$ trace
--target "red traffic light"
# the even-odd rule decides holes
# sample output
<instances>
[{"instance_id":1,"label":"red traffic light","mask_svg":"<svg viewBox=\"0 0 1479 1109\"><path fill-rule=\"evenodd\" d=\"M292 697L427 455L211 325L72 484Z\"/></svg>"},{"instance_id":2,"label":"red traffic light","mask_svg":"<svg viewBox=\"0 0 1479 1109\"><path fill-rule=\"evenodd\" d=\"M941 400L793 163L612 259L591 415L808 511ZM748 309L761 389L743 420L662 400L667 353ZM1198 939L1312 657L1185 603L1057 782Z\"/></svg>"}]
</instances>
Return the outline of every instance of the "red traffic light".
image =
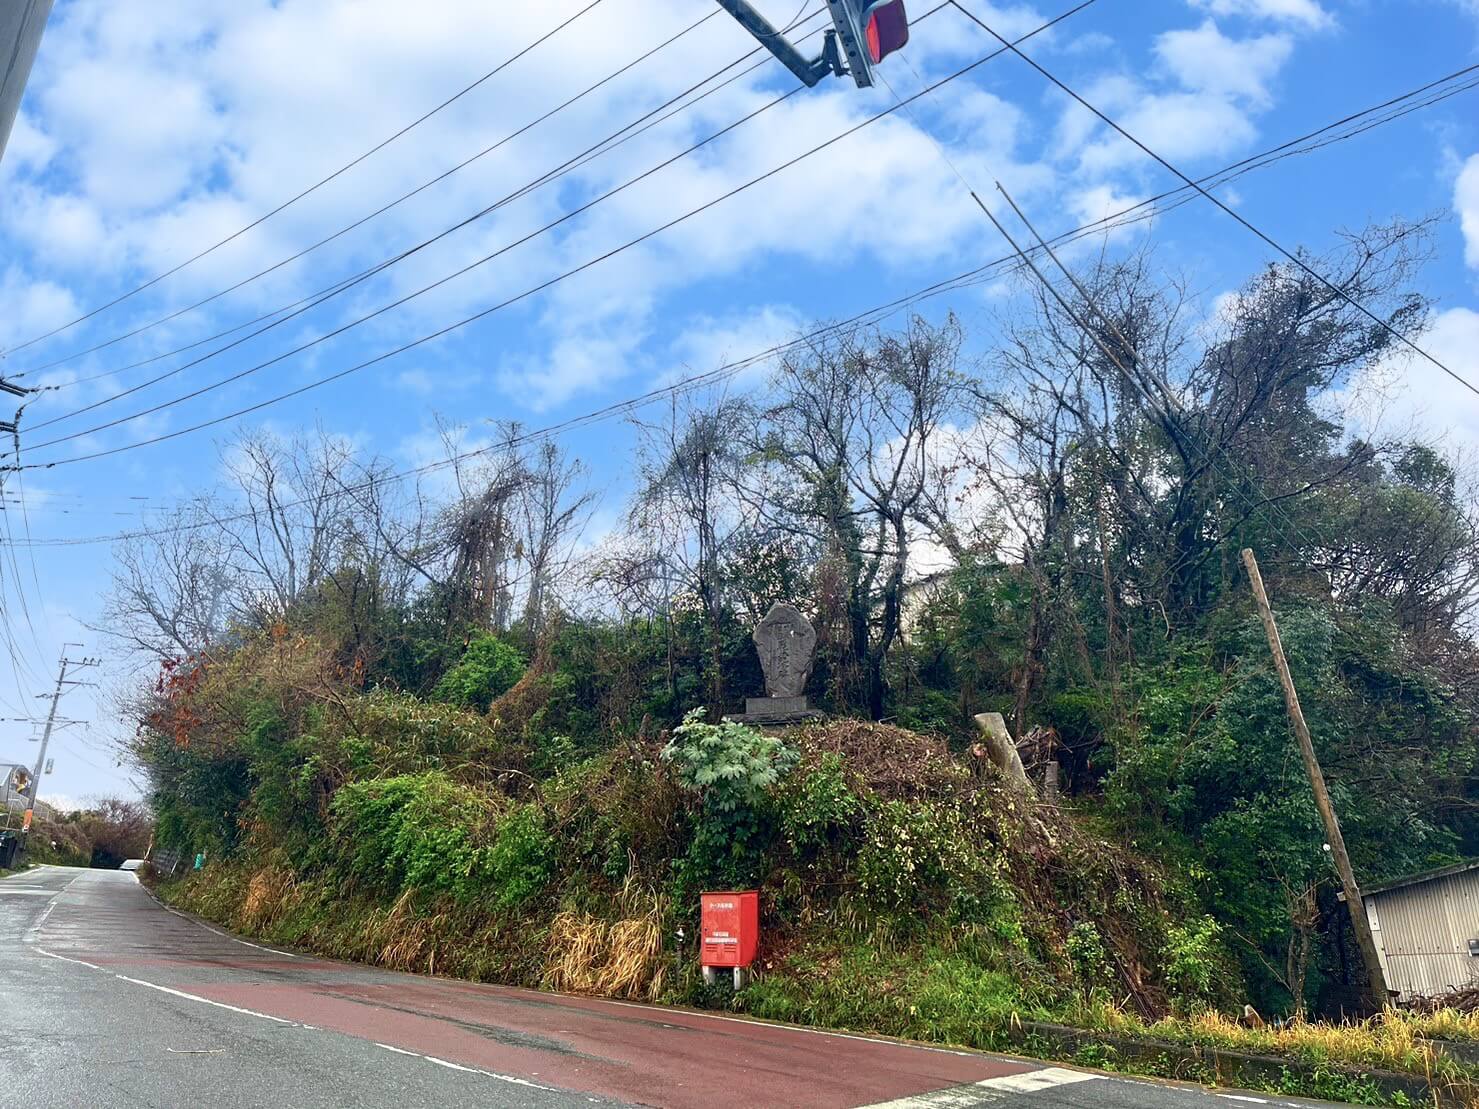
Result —
<instances>
[{"instance_id":1,"label":"red traffic light","mask_svg":"<svg viewBox=\"0 0 1479 1109\"><path fill-rule=\"evenodd\" d=\"M868 17L865 35L869 59L875 65L886 57L906 45L909 38L909 23L903 0L891 0L872 9Z\"/></svg>"}]
</instances>

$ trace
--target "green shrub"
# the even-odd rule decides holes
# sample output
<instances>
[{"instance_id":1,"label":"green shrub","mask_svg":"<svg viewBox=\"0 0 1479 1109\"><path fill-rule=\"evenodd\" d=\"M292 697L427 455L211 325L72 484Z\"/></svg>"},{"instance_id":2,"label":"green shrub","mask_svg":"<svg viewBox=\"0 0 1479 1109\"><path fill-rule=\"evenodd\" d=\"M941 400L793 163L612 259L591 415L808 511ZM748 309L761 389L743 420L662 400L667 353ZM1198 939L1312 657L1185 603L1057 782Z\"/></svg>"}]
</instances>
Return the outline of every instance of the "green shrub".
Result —
<instances>
[{"instance_id":1,"label":"green shrub","mask_svg":"<svg viewBox=\"0 0 1479 1109\"><path fill-rule=\"evenodd\" d=\"M1003 859L997 850L976 833L982 815L967 812L960 803L887 801L872 811L868 820L866 838L857 858L856 875L860 891L872 909L913 929L931 915L920 910L949 913L956 922L985 925L998 938L1014 948L1025 949L1026 941L1016 897L1003 873Z\"/></svg>"},{"instance_id":2,"label":"green shrub","mask_svg":"<svg viewBox=\"0 0 1479 1109\"><path fill-rule=\"evenodd\" d=\"M1108 955L1099 929L1091 922L1078 922L1070 929L1065 945L1067 954L1079 983L1089 990L1104 984L1109 979L1110 967Z\"/></svg>"},{"instance_id":3,"label":"green shrub","mask_svg":"<svg viewBox=\"0 0 1479 1109\"><path fill-rule=\"evenodd\" d=\"M702 719L703 710L689 711L660 756L672 765L680 786L699 795L702 806L686 856L678 863L678 900L689 899L698 888L746 885L755 882L774 833L775 805L769 792L796 763L798 755L780 740L735 723L708 724Z\"/></svg>"},{"instance_id":4,"label":"green shrub","mask_svg":"<svg viewBox=\"0 0 1479 1109\"><path fill-rule=\"evenodd\" d=\"M786 840L798 855L813 853L827 846L837 836L854 823L862 807L847 781L841 755L830 753L823 756L816 767L805 773L792 776L782 798L782 827Z\"/></svg>"},{"instance_id":5,"label":"green shrub","mask_svg":"<svg viewBox=\"0 0 1479 1109\"><path fill-rule=\"evenodd\" d=\"M751 728L735 723L710 724L704 721L703 709L694 709L687 714L661 753L662 759L673 765L680 784L700 794L707 809L719 813L734 813L760 805L768 791L797 760L796 754L779 739L766 736Z\"/></svg>"},{"instance_id":6,"label":"green shrub","mask_svg":"<svg viewBox=\"0 0 1479 1109\"><path fill-rule=\"evenodd\" d=\"M486 711L494 699L506 692L524 675L525 661L516 649L492 635L482 635L470 641L459 662L446 672L433 691L433 697L437 700L456 705Z\"/></svg>"},{"instance_id":7,"label":"green shrub","mask_svg":"<svg viewBox=\"0 0 1479 1109\"><path fill-rule=\"evenodd\" d=\"M347 784L336 793L331 806L334 838L341 858L353 876L392 895L408 889L447 894L466 900L477 892L481 855L478 844L487 837L496 813L492 799L477 791L456 783L440 770Z\"/></svg>"},{"instance_id":8,"label":"green shrub","mask_svg":"<svg viewBox=\"0 0 1479 1109\"><path fill-rule=\"evenodd\" d=\"M1164 952L1165 977L1175 1007L1184 1013L1202 1007L1217 999L1216 979L1225 961L1220 942L1221 925L1210 917L1203 917L1169 927Z\"/></svg>"},{"instance_id":9,"label":"green shrub","mask_svg":"<svg viewBox=\"0 0 1479 1109\"><path fill-rule=\"evenodd\" d=\"M547 884L553 871L555 846L546 828L543 811L530 803L516 808L501 818L491 847L487 849L484 870L495 905L505 909L516 907L541 892Z\"/></svg>"}]
</instances>

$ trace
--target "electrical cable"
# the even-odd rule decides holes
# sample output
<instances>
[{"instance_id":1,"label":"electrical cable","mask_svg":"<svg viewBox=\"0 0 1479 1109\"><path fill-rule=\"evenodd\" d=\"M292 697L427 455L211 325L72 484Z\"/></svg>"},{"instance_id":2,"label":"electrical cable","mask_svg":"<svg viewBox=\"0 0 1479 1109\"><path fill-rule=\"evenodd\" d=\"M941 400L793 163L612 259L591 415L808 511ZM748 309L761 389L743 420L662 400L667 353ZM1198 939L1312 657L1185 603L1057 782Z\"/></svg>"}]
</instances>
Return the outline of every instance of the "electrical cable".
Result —
<instances>
[{"instance_id":1,"label":"electrical cable","mask_svg":"<svg viewBox=\"0 0 1479 1109\"><path fill-rule=\"evenodd\" d=\"M246 415L330 383L418 347L522 301L657 236L771 178L899 110L896 104L872 115L836 135L675 218L550 279L445 327L297 388L227 414L180 429L127 444L43 463L16 463L4 469L46 469L106 457L177 438ZM167 402L87 430L51 439L30 449L42 449L103 430L183 402L254 373L359 325L467 272L576 215L739 126L804 89L801 85L764 105L679 154L552 222L422 289L283 354ZM988 53L920 91L912 100L938 89L1006 52L1004 47ZM1086 0L1021 37L1025 41L1097 2Z\"/></svg>"},{"instance_id":2,"label":"electrical cable","mask_svg":"<svg viewBox=\"0 0 1479 1109\"><path fill-rule=\"evenodd\" d=\"M666 40L539 116L457 164L340 229L287 257L227 287L135 328L88 347L10 375L15 380L51 369L114 345L180 318L294 262L373 220L523 135L659 53L719 14L717 9L690 24ZM66 387L120 372L145 363L134 364L65 383ZM289 306L259 316L258 320L269 318L319 294L315 293ZM195 343L206 342L238 329L248 323ZM758 49L723 68L728 69L756 53ZM190 348L186 347L147 360L153 361ZM376 272L376 266L344 280ZM540 184L549 182L547 176L535 180ZM330 286L319 293L335 290L337 286ZM522 190L514 196L524 195ZM48 386L54 390L60 386Z\"/></svg>"},{"instance_id":3,"label":"electrical cable","mask_svg":"<svg viewBox=\"0 0 1479 1109\"><path fill-rule=\"evenodd\" d=\"M1334 142L1344 140L1475 87L1475 81L1460 85L1452 85L1456 79L1473 73L1479 66L1469 66L1418 88L1333 122L1305 135L1231 165L1200 179L1200 183L1209 187L1217 187L1255 168L1263 168L1283 158L1309 152ZM661 123L756 69L762 62L745 70L658 120L653 120L640 129L601 149L602 145L622 133L616 132L555 171L531 183L531 187L553 180L574 168L582 158L586 162L607 153L652 127ZM343 283L322 289L295 303L262 315L207 338L195 341L181 348L91 376L77 379L67 385L90 381L163 359L193 348L306 303L321 295L335 295L344 289ZM1106 217L1118 227L1170 211L1195 198L1195 193L1183 187L1177 190L1170 190ZM30 426L33 431L100 407L167 378L188 367L181 367L161 375L86 406ZM642 122L743 60L742 58L674 97L628 127ZM1311 145L1309 140L1364 118L1365 122L1341 134ZM1183 199L1172 205L1161 205L1161 201L1179 192L1187 193ZM372 274L386 262L345 280L352 281ZM1124 218L1134 208L1144 208L1144 214L1134 219ZM1094 232L1096 224L1088 224L1078 229L1078 233L1089 234ZM1376 113L1397 105L1401 105L1380 118L1374 118ZM938 7L926 13L920 20L939 11ZM42 390L55 390L61 386L45 386ZM749 57L761 51L757 50L743 57ZM1418 99L1424 93L1430 94L1424 98Z\"/></svg>"},{"instance_id":4,"label":"electrical cable","mask_svg":"<svg viewBox=\"0 0 1479 1109\"><path fill-rule=\"evenodd\" d=\"M658 119L652 117L744 60L743 56L680 93L644 116L600 141L565 163L429 238L358 273L317 291L284 308L272 311L202 340L198 340L178 349L77 381L90 381L170 357L286 312L290 314L195 359L89 404L32 425L27 429L32 432L108 405L205 362L297 317L431 245L512 202L617 148L653 127L688 109L764 64L757 63ZM925 18L947 5L942 3L920 18ZM622 133L645 121L645 125L621 137ZM60 386L46 386L37 392L55 391Z\"/></svg>"},{"instance_id":5,"label":"electrical cable","mask_svg":"<svg viewBox=\"0 0 1479 1109\"><path fill-rule=\"evenodd\" d=\"M923 299L949 291L957 286L954 279L948 279L835 323L825 325L803 335L747 357L581 415L501 441L496 445L458 453L447 458L360 483L343 486L345 492L367 491L379 485L425 475L489 453L496 449L538 441L639 409L655 401L721 382L754 365L847 327L861 325L884 318ZM35 540L36 546L67 546L117 542L185 532L251 519L251 512L244 512L195 523L95 536ZM282 503L281 508L299 507L312 502L307 498Z\"/></svg>"},{"instance_id":6,"label":"electrical cable","mask_svg":"<svg viewBox=\"0 0 1479 1109\"><path fill-rule=\"evenodd\" d=\"M2 358L63 332L83 322L155 285L260 225L343 174L454 103L574 23L599 5L604 0L591 0L586 5L471 83L370 149L251 222L212 245L130 290L70 321L0 352Z\"/></svg>"},{"instance_id":7,"label":"electrical cable","mask_svg":"<svg viewBox=\"0 0 1479 1109\"><path fill-rule=\"evenodd\" d=\"M1005 240L1032 275L1076 325L1120 372L1124 379L1137 389L1149 406L1153 418L1177 429L1180 439L1199 447L1207 469L1218 471L1224 481L1228 475L1217 467L1215 457L1170 414L1173 407L1184 414L1184 407L1171 389L1153 373L1141 372L1142 358L1121 332L1116 322L1099 307L1098 303L1062 260L1047 240L1043 238L999 182L997 188L1023 224L1037 241L1037 249L1044 251L1068 279L1082 300L1096 312L1126 349L1135 372L1128 368L1097 332L1091 329L983 201L977 191L932 133L905 104L886 77L877 74L889 93L907 113L917 128L929 141L947 167L959 181L976 205ZM1254 514L1265 514L1263 509L1232 482L1232 487ZM1184 559L1172 564L1160 578L1164 581L1182 565ZM922 86L925 82L906 57L903 62ZM1292 526L1293 521L1275 504L1264 497L1265 504L1278 510ZM1217 451L1236 464L1221 445L1213 444ZM1158 404L1152 392L1159 393L1162 403Z\"/></svg>"},{"instance_id":8,"label":"electrical cable","mask_svg":"<svg viewBox=\"0 0 1479 1109\"><path fill-rule=\"evenodd\" d=\"M1232 218L1242 226L1404 345L1470 391L1479 396L1479 387L1449 367L1387 321L1383 320L1321 274L1295 253L1290 251L1235 210L1189 177L1054 75L962 5L958 0L948 0L951 4L1062 91L1136 147Z\"/></svg>"},{"instance_id":9,"label":"electrical cable","mask_svg":"<svg viewBox=\"0 0 1479 1109\"><path fill-rule=\"evenodd\" d=\"M1025 268L1016 254L1009 254L833 324L826 325L790 341L704 373L684 378L668 386L524 435L520 442L540 439L633 410L682 391L721 381L755 364L842 329L882 319L919 301L1003 277L1013 268ZM1371 114L1407 100L1469 71L1462 71L1350 115L1213 172L1200 180L1222 184L1288 157L1320 148L1367 131L1377 124L1365 122ZM1058 246L1149 218L1173 207L1157 208L1157 202L1178 196L1194 199L1196 194L1186 187L1179 187L1047 239L1047 244ZM177 533L209 526L209 522L101 535L35 540L36 546L100 544ZM418 476L487 453L484 448L377 479L376 484ZM1331 137L1333 131L1352 122L1361 125L1345 134ZM224 517L224 523L248 518L249 514ZM1035 246L1027 249L1029 256L1039 251ZM284 507L295 507L305 502L291 502Z\"/></svg>"}]
</instances>

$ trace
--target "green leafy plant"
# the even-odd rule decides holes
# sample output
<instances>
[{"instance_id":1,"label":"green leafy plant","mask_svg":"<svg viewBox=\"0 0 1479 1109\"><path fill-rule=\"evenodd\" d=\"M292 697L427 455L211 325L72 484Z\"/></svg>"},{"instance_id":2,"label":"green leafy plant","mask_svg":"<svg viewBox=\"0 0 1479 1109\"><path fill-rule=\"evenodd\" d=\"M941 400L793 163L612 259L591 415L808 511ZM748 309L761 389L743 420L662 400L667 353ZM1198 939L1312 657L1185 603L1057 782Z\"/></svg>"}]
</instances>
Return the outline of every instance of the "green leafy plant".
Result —
<instances>
[{"instance_id":1,"label":"green leafy plant","mask_svg":"<svg viewBox=\"0 0 1479 1109\"><path fill-rule=\"evenodd\" d=\"M525 659L515 648L492 635L482 635L469 642L459 662L446 672L433 691L435 700L486 711L493 700L509 690L524 675Z\"/></svg>"},{"instance_id":2,"label":"green leafy plant","mask_svg":"<svg viewBox=\"0 0 1479 1109\"><path fill-rule=\"evenodd\" d=\"M1214 997L1216 976L1223 961L1220 940L1222 926L1210 917L1202 917L1169 927L1164 953L1166 979L1177 1009L1189 1011L1210 1002Z\"/></svg>"},{"instance_id":3,"label":"green leafy plant","mask_svg":"<svg viewBox=\"0 0 1479 1109\"><path fill-rule=\"evenodd\" d=\"M689 712L659 756L671 765L681 786L699 795L701 809L687 856L679 864L678 887L681 896L687 897L703 886L732 885L751 882L774 832L773 806L769 792L796 763L798 755L779 739L735 723L705 723L702 709Z\"/></svg>"},{"instance_id":4,"label":"green leafy plant","mask_svg":"<svg viewBox=\"0 0 1479 1109\"><path fill-rule=\"evenodd\" d=\"M479 843L487 834L496 813L492 800L477 791L454 782L442 771L429 772L347 784L335 794L332 806L334 839L351 874L392 894L407 889L449 894L466 900L476 892L481 859Z\"/></svg>"},{"instance_id":5,"label":"green leafy plant","mask_svg":"<svg viewBox=\"0 0 1479 1109\"><path fill-rule=\"evenodd\" d=\"M734 723L711 724L704 721L702 708L688 712L661 753L661 758L672 764L681 785L700 794L707 809L717 813L733 813L756 807L764 800L767 792L797 761L797 755L779 739L766 736L752 728Z\"/></svg>"},{"instance_id":6,"label":"green leafy plant","mask_svg":"<svg viewBox=\"0 0 1479 1109\"><path fill-rule=\"evenodd\" d=\"M1065 943L1065 948L1078 980L1086 989L1092 989L1106 982L1109 976L1110 963L1100 930L1091 922L1077 922L1070 930Z\"/></svg>"},{"instance_id":7,"label":"green leafy plant","mask_svg":"<svg viewBox=\"0 0 1479 1109\"><path fill-rule=\"evenodd\" d=\"M823 756L817 765L808 772L793 775L783 798L782 825L787 842L800 855L818 851L857 819L862 807L846 778L842 757L834 752Z\"/></svg>"},{"instance_id":8,"label":"green leafy plant","mask_svg":"<svg viewBox=\"0 0 1479 1109\"><path fill-rule=\"evenodd\" d=\"M555 848L546 826L542 810L536 805L521 805L505 815L499 823L492 845L487 849L482 869L492 887L494 903L501 908L512 908L529 900L544 889L553 873Z\"/></svg>"}]
</instances>

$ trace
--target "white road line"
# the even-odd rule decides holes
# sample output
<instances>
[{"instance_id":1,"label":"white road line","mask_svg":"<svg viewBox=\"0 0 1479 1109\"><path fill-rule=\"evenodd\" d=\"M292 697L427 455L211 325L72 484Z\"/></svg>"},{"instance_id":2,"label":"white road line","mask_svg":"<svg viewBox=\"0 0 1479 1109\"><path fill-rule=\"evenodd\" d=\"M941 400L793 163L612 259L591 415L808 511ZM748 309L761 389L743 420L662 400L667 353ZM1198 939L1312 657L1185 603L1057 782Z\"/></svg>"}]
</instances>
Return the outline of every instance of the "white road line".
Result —
<instances>
[{"instance_id":1,"label":"white road line","mask_svg":"<svg viewBox=\"0 0 1479 1109\"><path fill-rule=\"evenodd\" d=\"M1272 1103L1268 1099L1246 1095L1232 1094L1219 1094L1218 1096L1224 1099L1242 1102L1267 1105Z\"/></svg>"},{"instance_id":2,"label":"white road line","mask_svg":"<svg viewBox=\"0 0 1479 1109\"><path fill-rule=\"evenodd\" d=\"M290 958L303 958L298 953L272 948L247 941L186 914L171 908L169 911L195 924L220 937L257 950Z\"/></svg>"},{"instance_id":3,"label":"white road line","mask_svg":"<svg viewBox=\"0 0 1479 1109\"><path fill-rule=\"evenodd\" d=\"M374 1042L376 1046L395 1053L419 1058L422 1057L420 1053L400 1048L386 1043Z\"/></svg>"},{"instance_id":4,"label":"white road line","mask_svg":"<svg viewBox=\"0 0 1479 1109\"><path fill-rule=\"evenodd\" d=\"M198 1002L246 1015L290 1026L301 1026L298 1022L264 1013L224 1003L161 985L119 974L113 974L115 978L134 984L143 986L184 999Z\"/></svg>"},{"instance_id":5,"label":"white road line","mask_svg":"<svg viewBox=\"0 0 1479 1109\"><path fill-rule=\"evenodd\" d=\"M39 933L40 929L55 908L60 898L64 894L88 872L82 871L61 888L53 893L52 900L36 923L29 931L33 933Z\"/></svg>"},{"instance_id":6,"label":"white road line","mask_svg":"<svg viewBox=\"0 0 1479 1109\"><path fill-rule=\"evenodd\" d=\"M423 1058L432 1063L450 1069L476 1074L519 1086L546 1091L553 1092L553 1088L541 1085L524 1079L457 1064L450 1061L424 1054Z\"/></svg>"},{"instance_id":7,"label":"white road line","mask_svg":"<svg viewBox=\"0 0 1479 1109\"><path fill-rule=\"evenodd\" d=\"M179 998L205 1004L240 1014L307 1030L318 1030L313 1026L258 1011L232 1005L155 983L112 972L115 979L152 989ZM506 1083L553 1093L553 1088L516 1077L467 1066L436 1057L399 1048L392 1045L371 1041L377 1046L389 1051L422 1059L445 1068L477 1075ZM36 950L49 957L97 970L103 969L95 964L46 951L38 946Z\"/></svg>"},{"instance_id":8,"label":"white road line","mask_svg":"<svg viewBox=\"0 0 1479 1109\"><path fill-rule=\"evenodd\" d=\"M1100 1079L1100 1075L1054 1067L1004 1076L875 1104L865 1109L965 1109L987 1102L1000 1100L1011 1094L1024 1094L1055 1087Z\"/></svg>"},{"instance_id":9,"label":"white road line","mask_svg":"<svg viewBox=\"0 0 1479 1109\"><path fill-rule=\"evenodd\" d=\"M102 969L99 966L82 960L61 955L50 952L38 947L34 948L40 953L44 955L58 960L81 965L96 970Z\"/></svg>"},{"instance_id":10,"label":"white road line","mask_svg":"<svg viewBox=\"0 0 1479 1109\"><path fill-rule=\"evenodd\" d=\"M254 949L291 958L303 958L299 954L272 948L250 942L208 924L188 914L167 905L158 898L152 891L148 891L157 903L168 912L202 928L220 937Z\"/></svg>"},{"instance_id":11,"label":"white road line","mask_svg":"<svg viewBox=\"0 0 1479 1109\"><path fill-rule=\"evenodd\" d=\"M36 923L30 930L33 933L38 933L54 909L57 901L54 898L48 905L38 919Z\"/></svg>"},{"instance_id":12,"label":"white road line","mask_svg":"<svg viewBox=\"0 0 1479 1109\"><path fill-rule=\"evenodd\" d=\"M537 1084L528 1080L455 1063L447 1060L397 1047L389 1044L373 1041L376 1046L395 1053L421 1059L442 1067L462 1072L474 1074L512 1084L539 1090L553 1092L553 1088Z\"/></svg>"}]
</instances>

